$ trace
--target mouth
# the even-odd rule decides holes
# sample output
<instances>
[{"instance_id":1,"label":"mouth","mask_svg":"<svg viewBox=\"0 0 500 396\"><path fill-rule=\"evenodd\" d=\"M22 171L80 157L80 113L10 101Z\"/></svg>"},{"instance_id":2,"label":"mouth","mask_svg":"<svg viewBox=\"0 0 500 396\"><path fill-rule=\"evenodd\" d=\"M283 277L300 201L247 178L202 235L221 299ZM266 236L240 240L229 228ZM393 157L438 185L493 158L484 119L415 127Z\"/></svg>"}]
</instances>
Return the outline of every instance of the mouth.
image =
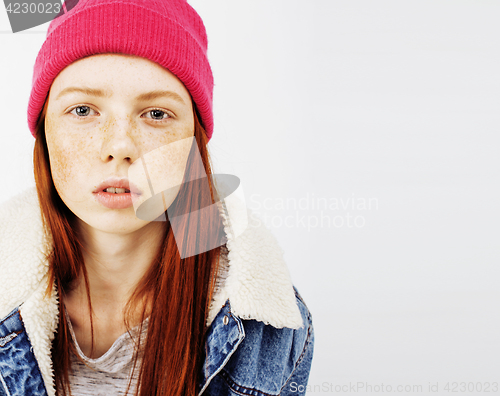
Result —
<instances>
[{"instance_id":1,"label":"mouth","mask_svg":"<svg viewBox=\"0 0 500 396\"><path fill-rule=\"evenodd\" d=\"M130 193L130 190L125 188L121 188L109 187L102 190L104 192L116 194Z\"/></svg>"},{"instance_id":2,"label":"mouth","mask_svg":"<svg viewBox=\"0 0 500 396\"><path fill-rule=\"evenodd\" d=\"M98 194L96 193L121 194L130 194L136 196L142 195L142 192L134 184L129 182L128 178L123 178L111 177L99 184L92 193Z\"/></svg>"},{"instance_id":3,"label":"mouth","mask_svg":"<svg viewBox=\"0 0 500 396\"><path fill-rule=\"evenodd\" d=\"M138 198L142 193L138 188L126 178L110 177L97 186L93 192L96 201L105 207L112 209L126 209L132 207L134 203L140 198Z\"/></svg>"}]
</instances>

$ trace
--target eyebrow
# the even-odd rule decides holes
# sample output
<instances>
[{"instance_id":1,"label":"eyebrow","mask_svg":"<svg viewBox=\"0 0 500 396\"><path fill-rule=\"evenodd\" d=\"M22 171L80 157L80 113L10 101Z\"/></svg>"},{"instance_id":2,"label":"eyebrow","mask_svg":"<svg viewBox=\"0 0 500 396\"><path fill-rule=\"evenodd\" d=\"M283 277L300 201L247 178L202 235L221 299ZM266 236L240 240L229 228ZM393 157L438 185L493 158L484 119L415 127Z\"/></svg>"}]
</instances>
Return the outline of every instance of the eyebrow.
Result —
<instances>
[{"instance_id":1,"label":"eyebrow","mask_svg":"<svg viewBox=\"0 0 500 396\"><path fill-rule=\"evenodd\" d=\"M141 101L147 101L158 98L163 97L170 98L177 101L182 104L185 104L185 102L181 97L181 96L174 92L170 91L158 90L154 90L156 91L153 91L141 94L136 97L136 100Z\"/></svg>"},{"instance_id":2,"label":"eyebrow","mask_svg":"<svg viewBox=\"0 0 500 396\"><path fill-rule=\"evenodd\" d=\"M103 91L104 90L90 88L72 87L67 87L60 92L56 98L56 99L60 99L63 96L73 93L82 93L89 96L102 97L108 97L111 95L110 94Z\"/></svg>"},{"instance_id":3,"label":"eyebrow","mask_svg":"<svg viewBox=\"0 0 500 396\"><path fill-rule=\"evenodd\" d=\"M63 96L67 95L71 93L80 93L84 94L88 96L103 97L110 97L111 94L100 89L96 89L84 87L67 87L61 91L58 95L56 99L59 99ZM136 97L136 100L141 101L147 101L155 99L162 97L170 98L177 101L182 104L185 104L185 101L176 93L171 91L157 90L141 94Z\"/></svg>"}]
</instances>

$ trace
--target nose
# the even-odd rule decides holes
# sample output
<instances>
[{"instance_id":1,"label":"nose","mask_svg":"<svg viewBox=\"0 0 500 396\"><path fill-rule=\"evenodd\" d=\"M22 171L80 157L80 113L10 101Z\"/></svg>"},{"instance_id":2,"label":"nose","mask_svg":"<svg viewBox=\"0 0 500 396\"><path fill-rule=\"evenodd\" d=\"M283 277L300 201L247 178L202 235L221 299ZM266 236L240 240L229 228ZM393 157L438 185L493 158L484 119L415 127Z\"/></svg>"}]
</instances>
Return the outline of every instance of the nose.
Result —
<instances>
[{"instance_id":1,"label":"nose","mask_svg":"<svg viewBox=\"0 0 500 396\"><path fill-rule=\"evenodd\" d=\"M131 116L127 115L122 115L120 116L112 116L105 124L102 136L101 160L104 162L108 162L114 160L119 163L125 160L131 164L137 159L139 158L139 151L137 146L138 134L137 126Z\"/></svg>"}]
</instances>

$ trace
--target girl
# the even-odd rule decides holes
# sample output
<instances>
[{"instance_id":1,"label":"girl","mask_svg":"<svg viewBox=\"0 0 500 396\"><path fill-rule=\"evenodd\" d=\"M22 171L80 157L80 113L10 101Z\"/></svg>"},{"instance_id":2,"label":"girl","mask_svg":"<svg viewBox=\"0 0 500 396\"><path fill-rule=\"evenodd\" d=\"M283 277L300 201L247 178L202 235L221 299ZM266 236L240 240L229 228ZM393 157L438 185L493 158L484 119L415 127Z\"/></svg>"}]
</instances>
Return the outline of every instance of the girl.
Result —
<instances>
[{"instance_id":1,"label":"girl","mask_svg":"<svg viewBox=\"0 0 500 396\"><path fill-rule=\"evenodd\" d=\"M296 395L305 393L313 352L314 336L310 312L290 279L281 250L271 233L233 195L234 187L213 177L206 145L213 134L212 96L213 78L208 60L206 31L198 14L183 0L82 0L65 5L65 13L53 20L36 61L28 110L28 124L35 139L34 158L35 187L9 200L1 207L0 262L0 395Z\"/></svg>"}]
</instances>

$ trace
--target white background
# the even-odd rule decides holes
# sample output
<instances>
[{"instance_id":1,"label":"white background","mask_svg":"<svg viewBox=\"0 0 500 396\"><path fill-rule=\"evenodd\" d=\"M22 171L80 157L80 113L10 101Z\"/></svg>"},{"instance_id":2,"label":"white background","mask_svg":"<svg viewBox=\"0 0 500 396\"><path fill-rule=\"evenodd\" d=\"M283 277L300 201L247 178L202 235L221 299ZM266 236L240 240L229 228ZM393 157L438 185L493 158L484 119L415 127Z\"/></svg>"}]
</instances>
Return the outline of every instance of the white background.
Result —
<instances>
[{"instance_id":1,"label":"white background","mask_svg":"<svg viewBox=\"0 0 500 396\"><path fill-rule=\"evenodd\" d=\"M367 394L390 394L375 386L392 386L393 394L449 395L444 386L450 382L500 383L500 289L499 206L500 2L491 0L417 1L297 0L191 0L204 20L209 35L209 56L215 76L215 133L209 145L217 172L235 174L241 179L248 205L264 218L283 248L293 281L306 301L314 319L316 339L309 394L349 394L348 386L374 386ZM26 113L34 61L48 24L23 33L12 34L4 8L0 10L0 118L2 202L33 183L31 158L34 141L27 128ZM483 394L475 383L476 390L458 394ZM428 393L429 382L438 391ZM398 384L407 387L396 393Z\"/></svg>"}]
</instances>

